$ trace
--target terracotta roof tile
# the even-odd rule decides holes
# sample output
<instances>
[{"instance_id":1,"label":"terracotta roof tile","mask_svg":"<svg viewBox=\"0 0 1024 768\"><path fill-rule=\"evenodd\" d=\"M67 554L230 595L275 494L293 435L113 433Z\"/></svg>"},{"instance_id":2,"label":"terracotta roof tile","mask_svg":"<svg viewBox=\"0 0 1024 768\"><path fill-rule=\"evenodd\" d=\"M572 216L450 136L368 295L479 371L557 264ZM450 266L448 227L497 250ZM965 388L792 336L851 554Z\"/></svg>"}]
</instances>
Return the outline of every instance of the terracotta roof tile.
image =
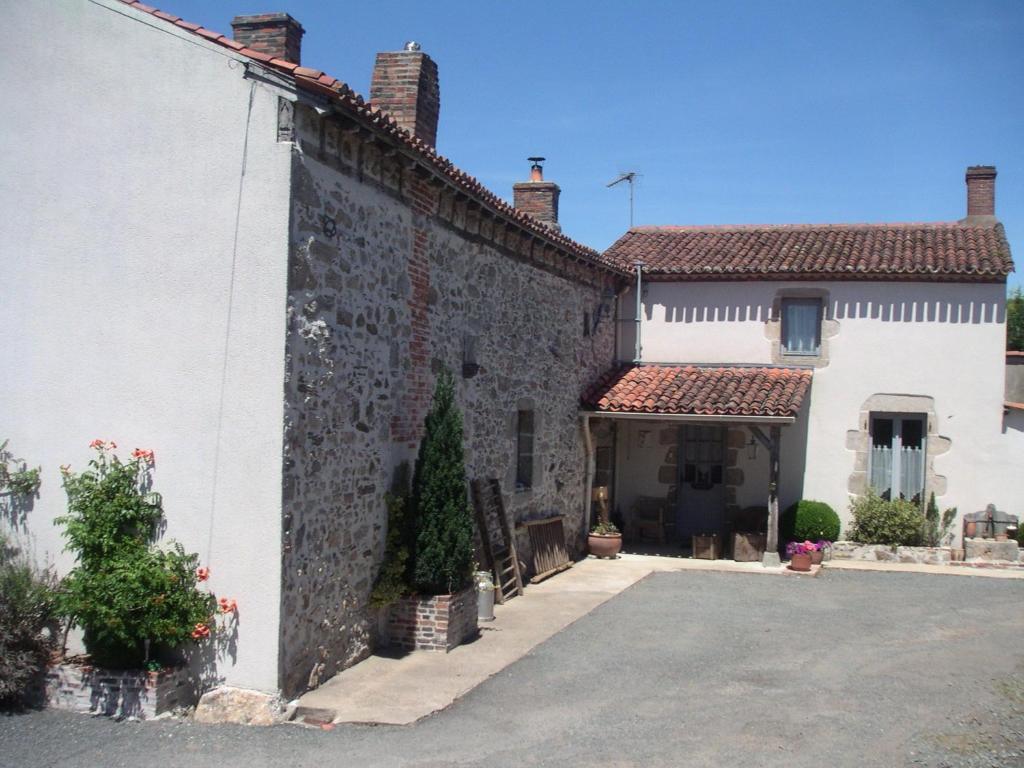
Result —
<instances>
[{"instance_id":1,"label":"terracotta roof tile","mask_svg":"<svg viewBox=\"0 0 1024 768\"><path fill-rule=\"evenodd\" d=\"M626 272L615 264L606 260L596 251L577 242L517 209L482 185L478 180L457 168L451 161L437 153L435 149L401 128L393 118L375 109L343 82L315 70L278 58L268 60L250 49L242 48L238 53L292 75L298 86L323 94L328 94L337 104L346 108L357 118L374 127L415 153L429 166L497 214L556 246L576 261L604 271L623 276ZM229 48L237 50L235 41L228 37L180 19L171 23L168 14L158 15L157 10L132 0L120 0L126 4Z\"/></svg>"},{"instance_id":2,"label":"terracotta roof tile","mask_svg":"<svg viewBox=\"0 0 1024 768\"><path fill-rule=\"evenodd\" d=\"M629 365L607 374L583 396L583 404L600 412L693 415L795 417L811 384L812 371L808 369L773 367L758 367L643 365Z\"/></svg>"},{"instance_id":3,"label":"terracotta roof tile","mask_svg":"<svg viewBox=\"0 0 1024 768\"><path fill-rule=\"evenodd\" d=\"M604 253L605 258L625 269L642 260L648 273L655 275L677 275L692 279L851 279L874 280L899 279L1001 282L1014 268L1002 224L933 223L678 227L637 227L628 231Z\"/></svg>"}]
</instances>

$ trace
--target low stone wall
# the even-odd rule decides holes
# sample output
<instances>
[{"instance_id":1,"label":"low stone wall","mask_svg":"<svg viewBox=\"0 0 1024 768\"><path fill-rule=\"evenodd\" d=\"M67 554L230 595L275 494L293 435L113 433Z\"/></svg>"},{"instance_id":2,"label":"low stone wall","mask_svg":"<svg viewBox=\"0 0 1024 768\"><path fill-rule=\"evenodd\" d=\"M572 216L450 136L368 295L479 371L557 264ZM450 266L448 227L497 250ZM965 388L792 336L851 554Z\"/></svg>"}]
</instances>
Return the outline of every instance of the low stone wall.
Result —
<instances>
[{"instance_id":1,"label":"low stone wall","mask_svg":"<svg viewBox=\"0 0 1024 768\"><path fill-rule=\"evenodd\" d=\"M878 545L867 545L855 542L839 541L832 544L831 557L835 559L930 564L947 564L952 562L952 547L917 547Z\"/></svg>"},{"instance_id":2,"label":"low stone wall","mask_svg":"<svg viewBox=\"0 0 1024 768\"><path fill-rule=\"evenodd\" d=\"M186 667L166 669L156 672L137 670L112 670L68 662L49 667L44 682L44 701L46 706L58 709L124 718L150 719L175 708L193 706L198 698L197 682Z\"/></svg>"},{"instance_id":3,"label":"low stone wall","mask_svg":"<svg viewBox=\"0 0 1024 768\"><path fill-rule=\"evenodd\" d=\"M477 633L477 604L475 588L471 587L455 594L426 597L414 596L402 598L391 607L388 624L388 643L393 646L410 650L424 650L449 651Z\"/></svg>"}]
</instances>

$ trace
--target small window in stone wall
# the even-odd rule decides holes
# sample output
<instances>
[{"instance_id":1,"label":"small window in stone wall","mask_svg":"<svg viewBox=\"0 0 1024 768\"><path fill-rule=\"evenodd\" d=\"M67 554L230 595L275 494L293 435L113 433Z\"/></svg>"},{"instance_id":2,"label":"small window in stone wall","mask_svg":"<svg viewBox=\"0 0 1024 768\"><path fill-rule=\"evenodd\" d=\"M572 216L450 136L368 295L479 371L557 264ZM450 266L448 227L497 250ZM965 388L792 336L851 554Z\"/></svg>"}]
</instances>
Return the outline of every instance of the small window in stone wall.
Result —
<instances>
[{"instance_id":1,"label":"small window in stone wall","mask_svg":"<svg viewBox=\"0 0 1024 768\"><path fill-rule=\"evenodd\" d=\"M517 438L516 491L522 491L532 489L533 479L534 431L534 412L530 410L518 410L517 417L516 434Z\"/></svg>"}]
</instances>

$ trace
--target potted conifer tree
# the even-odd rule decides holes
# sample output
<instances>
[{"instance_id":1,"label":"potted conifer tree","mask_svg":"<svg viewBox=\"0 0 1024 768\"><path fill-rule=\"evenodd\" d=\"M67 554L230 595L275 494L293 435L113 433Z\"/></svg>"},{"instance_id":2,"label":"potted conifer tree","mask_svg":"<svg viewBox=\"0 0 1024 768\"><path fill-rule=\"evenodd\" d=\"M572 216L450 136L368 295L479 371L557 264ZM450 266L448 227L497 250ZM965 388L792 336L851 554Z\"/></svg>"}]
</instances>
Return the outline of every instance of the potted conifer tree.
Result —
<instances>
[{"instance_id":1,"label":"potted conifer tree","mask_svg":"<svg viewBox=\"0 0 1024 768\"><path fill-rule=\"evenodd\" d=\"M403 598L392 606L388 637L392 644L415 649L450 650L477 631L476 595L472 585L473 557L473 522L469 504L464 459L462 416L455 401L454 381L449 371L445 370L439 375L432 405L427 417L413 476L411 510L413 550L409 559L409 583L416 594Z\"/></svg>"}]
</instances>

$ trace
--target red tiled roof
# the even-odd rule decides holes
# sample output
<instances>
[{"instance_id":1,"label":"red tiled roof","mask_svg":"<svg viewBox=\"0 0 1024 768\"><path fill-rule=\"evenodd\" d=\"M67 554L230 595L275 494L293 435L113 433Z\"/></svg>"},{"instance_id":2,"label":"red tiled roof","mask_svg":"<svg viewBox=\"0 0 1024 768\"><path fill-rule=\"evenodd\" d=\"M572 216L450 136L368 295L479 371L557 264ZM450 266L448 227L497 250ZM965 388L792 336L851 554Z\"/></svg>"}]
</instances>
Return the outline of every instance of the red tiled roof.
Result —
<instances>
[{"instance_id":1,"label":"red tiled roof","mask_svg":"<svg viewBox=\"0 0 1024 768\"><path fill-rule=\"evenodd\" d=\"M929 223L676 227L639 227L631 229L604 253L605 259L629 270L637 260L644 262L646 271L655 275L685 275L687 279L831 279L953 281L1003 281L1014 266L1002 224Z\"/></svg>"},{"instance_id":2,"label":"red tiled roof","mask_svg":"<svg viewBox=\"0 0 1024 768\"><path fill-rule=\"evenodd\" d=\"M462 192L488 207L494 212L557 246L578 261L614 273L621 273L620 268L603 260L598 252L571 239L512 206L486 188L474 177L464 172L430 146L400 127L392 117L383 111L375 109L345 83L321 71L269 56L249 48L218 32L207 29L134 0L119 0L125 4L234 51L263 65L292 76L298 87L330 98L334 103L343 107L368 127L394 140L451 182Z\"/></svg>"},{"instance_id":3,"label":"red tiled roof","mask_svg":"<svg viewBox=\"0 0 1024 768\"><path fill-rule=\"evenodd\" d=\"M768 367L629 365L607 374L582 398L585 405L602 412L627 413L795 417L811 383L812 371L808 369Z\"/></svg>"}]
</instances>

